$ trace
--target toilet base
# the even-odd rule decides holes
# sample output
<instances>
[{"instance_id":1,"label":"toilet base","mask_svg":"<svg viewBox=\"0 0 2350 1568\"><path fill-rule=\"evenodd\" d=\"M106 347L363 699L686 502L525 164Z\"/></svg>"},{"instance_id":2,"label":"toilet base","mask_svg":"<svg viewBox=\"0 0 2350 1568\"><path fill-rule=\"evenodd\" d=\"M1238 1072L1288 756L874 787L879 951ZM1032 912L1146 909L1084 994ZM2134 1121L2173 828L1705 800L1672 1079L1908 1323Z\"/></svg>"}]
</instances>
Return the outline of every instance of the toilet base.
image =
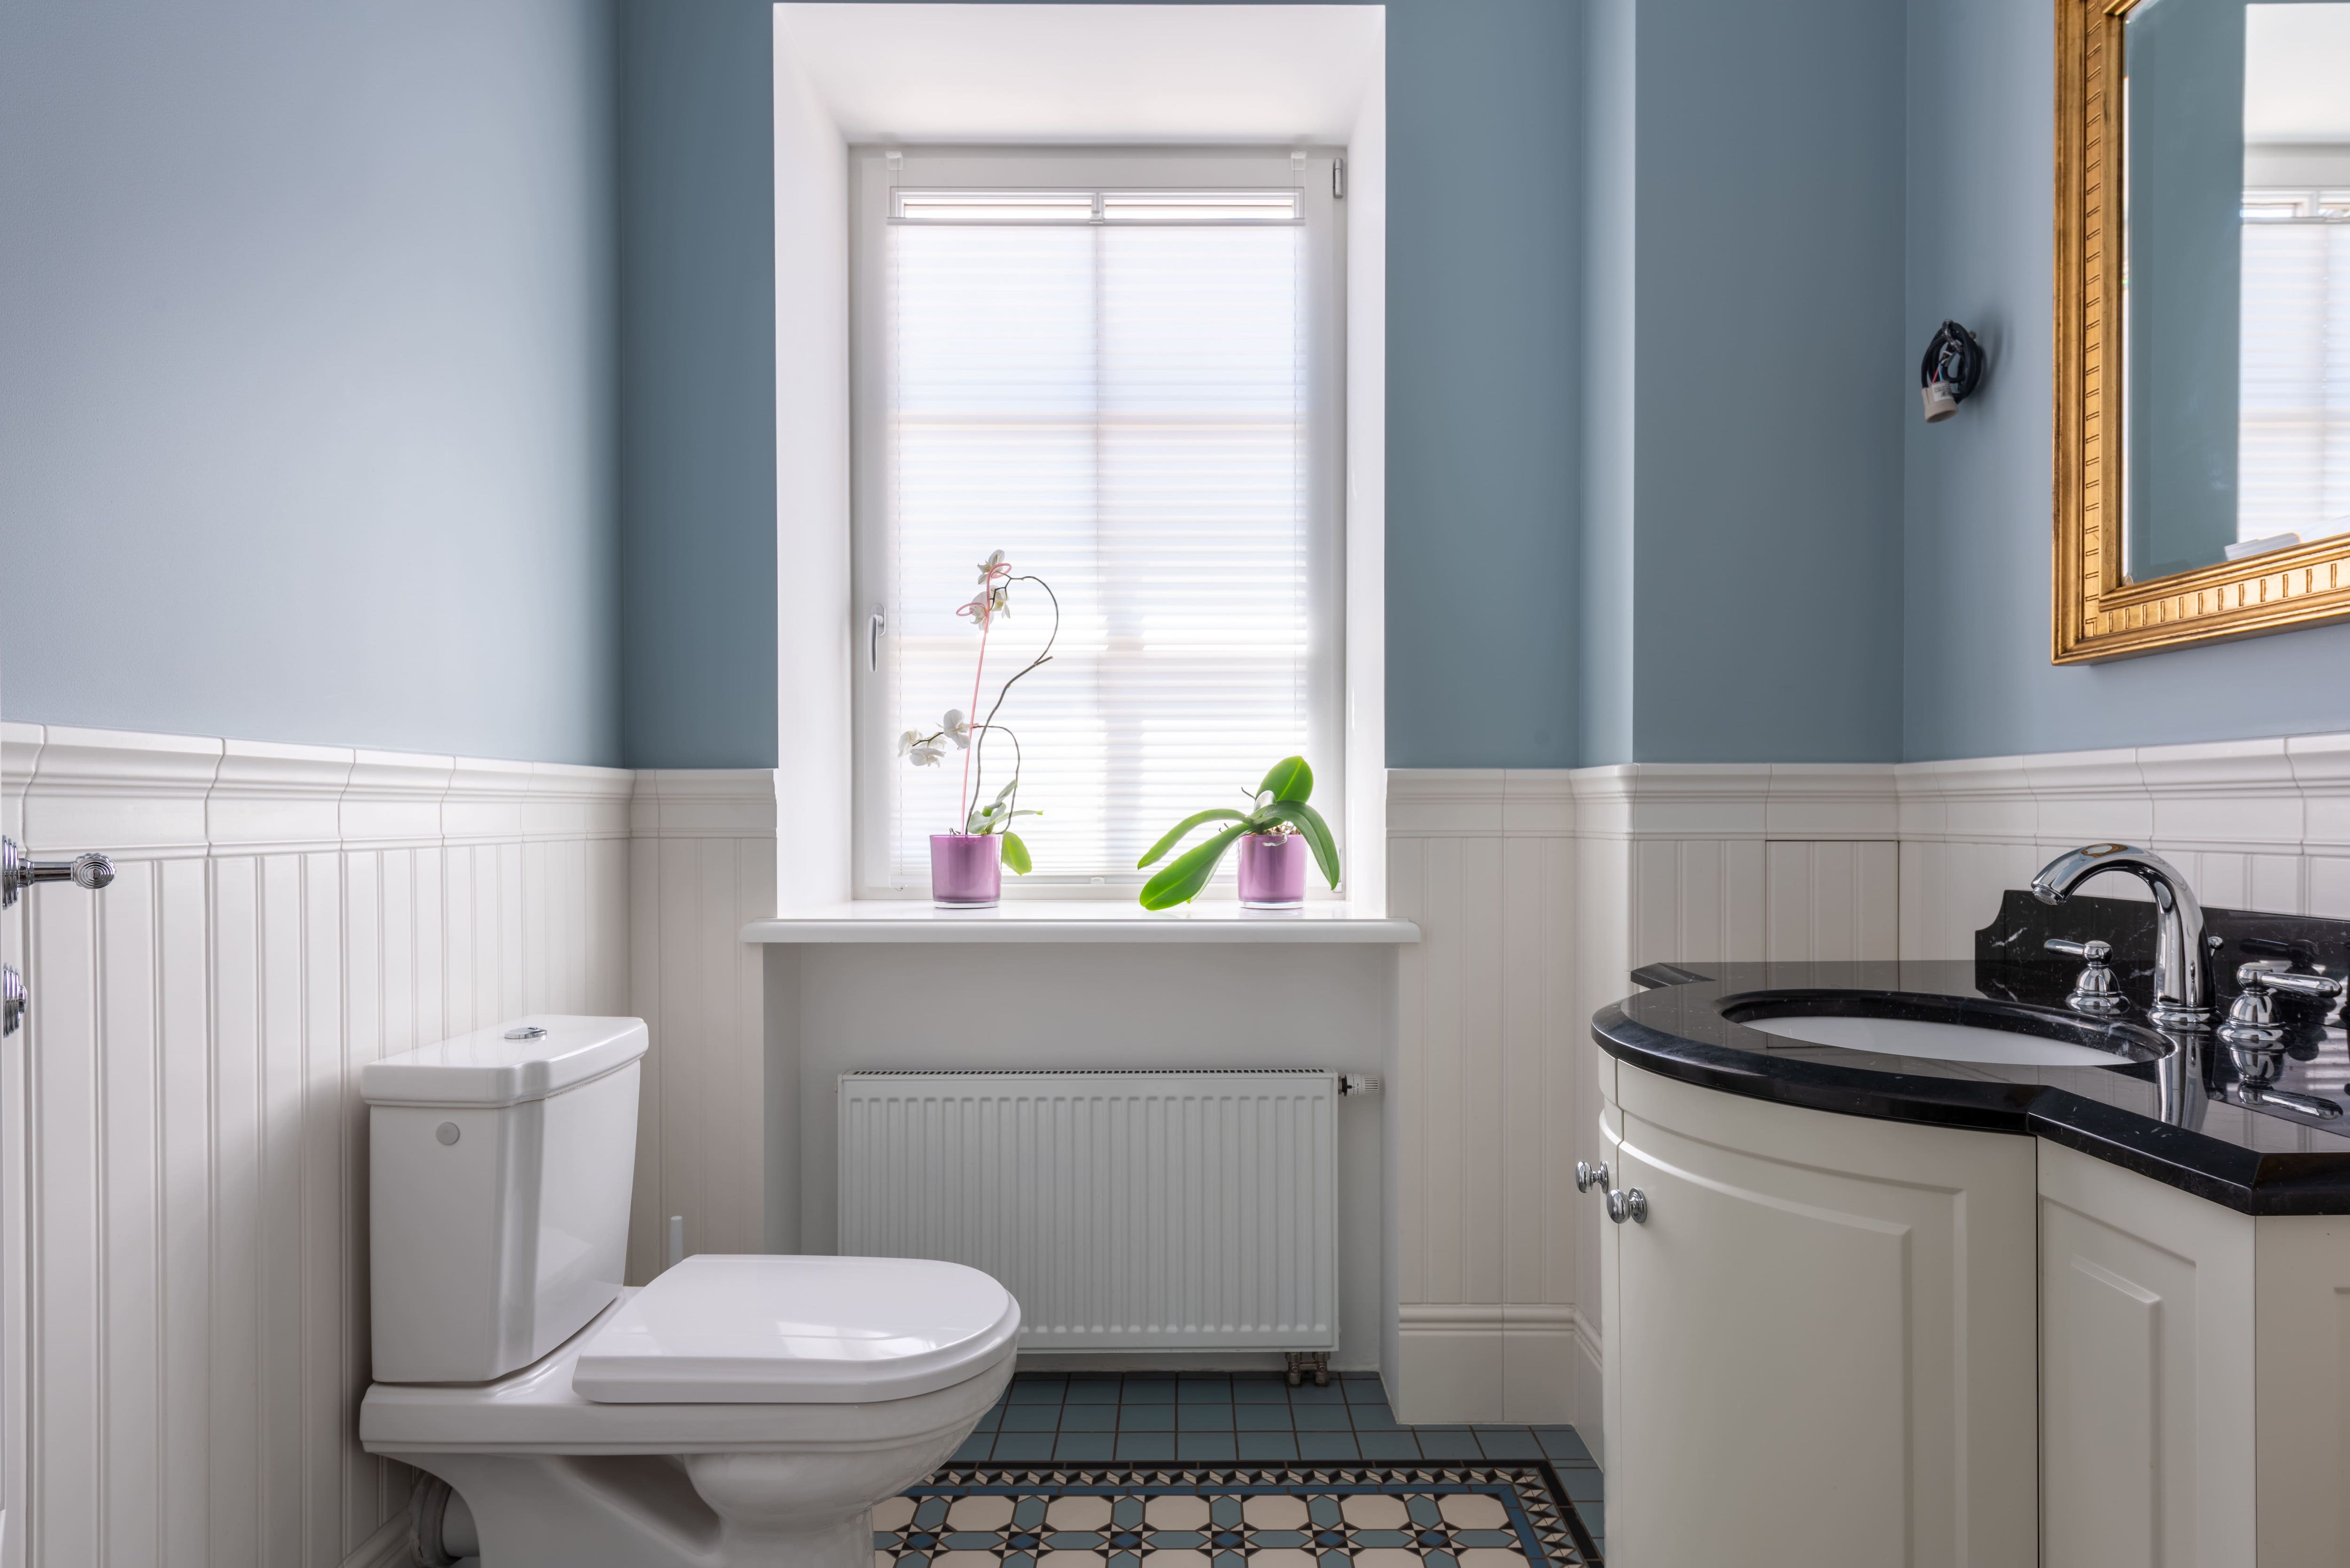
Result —
<instances>
[{"instance_id":1,"label":"toilet base","mask_svg":"<svg viewBox=\"0 0 2350 1568\"><path fill-rule=\"evenodd\" d=\"M920 1480L952 1451L956 1438L940 1453L908 1454L888 1468L899 1480L868 1481L847 1491L811 1486L798 1460L825 1461L834 1456L772 1454L598 1456L436 1453L409 1456L407 1460L437 1474L467 1501L479 1539L481 1568L871 1568L871 1490L887 1498ZM697 1467L733 1516L696 1488ZM796 1501L779 1509L774 1501L786 1496Z\"/></svg>"}]
</instances>

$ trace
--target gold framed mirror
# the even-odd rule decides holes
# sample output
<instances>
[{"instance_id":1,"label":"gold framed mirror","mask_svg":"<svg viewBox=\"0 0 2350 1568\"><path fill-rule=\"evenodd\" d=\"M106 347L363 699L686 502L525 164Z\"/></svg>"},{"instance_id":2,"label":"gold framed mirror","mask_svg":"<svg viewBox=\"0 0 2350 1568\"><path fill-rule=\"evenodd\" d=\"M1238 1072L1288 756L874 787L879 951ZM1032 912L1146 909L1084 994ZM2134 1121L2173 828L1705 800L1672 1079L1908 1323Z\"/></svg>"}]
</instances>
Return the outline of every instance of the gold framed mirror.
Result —
<instances>
[{"instance_id":1,"label":"gold framed mirror","mask_svg":"<svg viewBox=\"0 0 2350 1568\"><path fill-rule=\"evenodd\" d=\"M2350 4L2272 4L2264 0L2056 0L2054 661L2078 663L2350 618ZM2329 302L2323 285L2331 257L2342 277Z\"/></svg>"}]
</instances>

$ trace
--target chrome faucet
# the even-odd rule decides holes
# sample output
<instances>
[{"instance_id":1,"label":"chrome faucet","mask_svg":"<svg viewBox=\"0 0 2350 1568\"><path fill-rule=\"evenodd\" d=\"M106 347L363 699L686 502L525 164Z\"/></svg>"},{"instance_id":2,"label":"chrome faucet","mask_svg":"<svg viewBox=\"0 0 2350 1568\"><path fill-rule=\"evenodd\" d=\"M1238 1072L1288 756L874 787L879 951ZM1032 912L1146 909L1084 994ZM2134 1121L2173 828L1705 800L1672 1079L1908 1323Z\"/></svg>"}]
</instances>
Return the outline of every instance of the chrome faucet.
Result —
<instances>
[{"instance_id":1,"label":"chrome faucet","mask_svg":"<svg viewBox=\"0 0 2350 1568\"><path fill-rule=\"evenodd\" d=\"M2192 1032L2209 1030L2212 1016L2213 987L2205 952L2203 915L2199 902L2184 877L2164 858L2146 849L2104 842L2062 854L2042 869L2033 880L2032 891L2043 904L2062 905L2083 881L2101 872L2118 871L2137 877L2149 887L2158 915L2158 939L2154 980L2155 998L2147 1020L2158 1029Z\"/></svg>"}]
</instances>

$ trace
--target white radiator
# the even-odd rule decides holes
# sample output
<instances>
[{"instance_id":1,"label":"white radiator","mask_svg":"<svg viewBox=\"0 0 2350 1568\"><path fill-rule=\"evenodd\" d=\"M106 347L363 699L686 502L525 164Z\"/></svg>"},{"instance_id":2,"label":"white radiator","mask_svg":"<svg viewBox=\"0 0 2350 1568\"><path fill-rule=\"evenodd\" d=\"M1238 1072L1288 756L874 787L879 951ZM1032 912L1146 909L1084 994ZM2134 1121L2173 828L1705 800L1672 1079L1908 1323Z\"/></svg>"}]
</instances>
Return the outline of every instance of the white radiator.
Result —
<instances>
[{"instance_id":1,"label":"white radiator","mask_svg":"<svg viewBox=\"0 0 2350 1568\"><path fill-rule=\"evenodd\" d=\"M1022 1303L1024 1347L1036 1350L1336 1349L1336 1073L1304 1071L1051 1073L847 1073L839 1078L839 1250L843 1254L921 1257L962 1262L994 1275Z\"/></svg>"}]
</instances>

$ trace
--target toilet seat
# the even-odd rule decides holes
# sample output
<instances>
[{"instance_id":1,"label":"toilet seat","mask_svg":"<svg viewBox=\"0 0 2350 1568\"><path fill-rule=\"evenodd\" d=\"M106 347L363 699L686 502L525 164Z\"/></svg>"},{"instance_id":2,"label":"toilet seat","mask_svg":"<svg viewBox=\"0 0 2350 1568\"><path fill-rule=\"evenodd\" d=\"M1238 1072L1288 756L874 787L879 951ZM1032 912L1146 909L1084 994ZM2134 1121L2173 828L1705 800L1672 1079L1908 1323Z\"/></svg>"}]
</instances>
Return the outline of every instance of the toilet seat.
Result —
<instances>
[{"instance_id":1,"label":"toilet seat","mask_svg":"<svg viewBox=\"0 0 2350 1568\"><path fill-rule=\"evenodd\" d=\"M1017 1349L1017 1303L989 1332L962 1342L955 1376L918 1395L866 1394L856 1403L811 1400L662 1402L592 1400L574 1386L581 1352L653 1287L631 1288L567 1341L536 1363L489 1384L373 1385L363 1400L359 1421L362 1444L371 1451L405 1453L636 1454L756 1451L801 1443L886 1443L926 1430L941 1419L941 1404L956 1404L961 1390L972 1389L972 1418L990 1403ZM974 1276L1002 1293L987 1276L950 1264L930 1263L914 1278L924 1282L938 1269ZM756 1259L772 1263L904 1262L908 1260Z\"/></svg>"},{"instance_id":2,"label":"toilet seat","mask_svg":"<svg viewBox=\"0 0 2350 1568\"><path fill-rule=\"evenodd\" d=\"M910 1397L961 1383L993 1363L1019 1333L1019 1309L1009 1293L987 1274L961 1265L920 1259L703 1254L686 1259L646 1286L601 1324L577 1354L571 1386L587 1399L609 1404L858 1404Z\"/></svg>"}]
</instances>

